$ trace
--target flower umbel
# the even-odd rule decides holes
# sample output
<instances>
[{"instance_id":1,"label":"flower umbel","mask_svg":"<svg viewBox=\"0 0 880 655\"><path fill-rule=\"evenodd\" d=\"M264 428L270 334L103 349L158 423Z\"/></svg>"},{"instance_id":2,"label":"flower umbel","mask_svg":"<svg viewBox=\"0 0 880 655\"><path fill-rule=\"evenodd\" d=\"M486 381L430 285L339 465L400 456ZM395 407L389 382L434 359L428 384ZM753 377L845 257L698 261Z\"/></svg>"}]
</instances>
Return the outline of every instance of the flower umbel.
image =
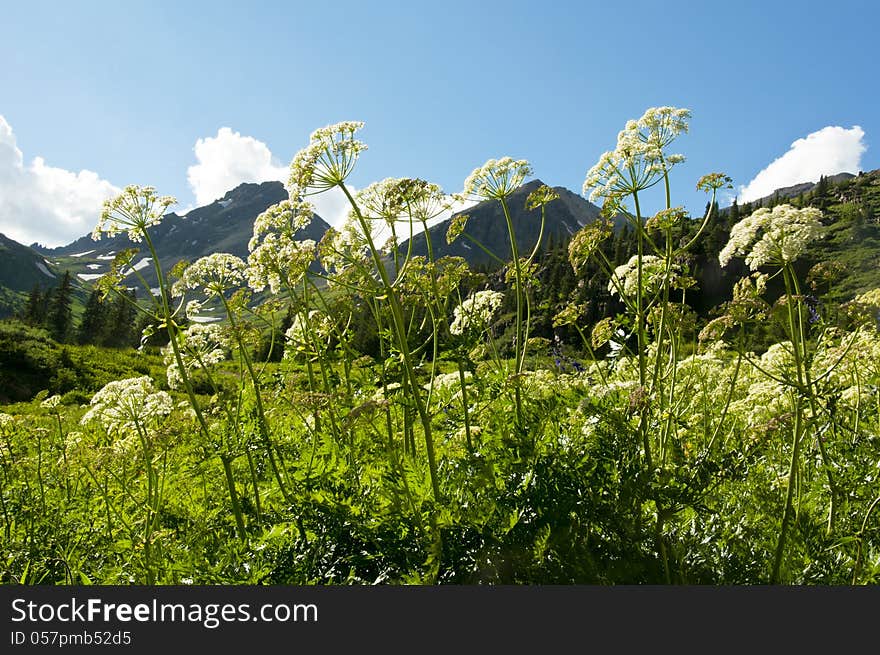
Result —
<instances>
[{"instance_id":1,"label":"flower umbel","mask_svg":"<svg viewBox=\"0 0 880 655\"><path fill-rule=\"evenodd\" d=\"M458 239L458 238L465 230L469 215L460 213L452 217L446 235L447 244L451 244Z\"/></svg>"},{"instance_id":2,"label":"flower umbel","mask_svg":"<svg viewBox=\"0 0 880 655\"><path fill-rule=\"evenodd\" d=\"M113 381L106 385L94 395L90 403L91 407L81 419L83 425L96 421L101 423L108 432L127 432L146 428L171 412L173 405L171 397L165 391L157 391L150 376L139 377Z\"/></svg>"},{"instance_id":3,"label":"flower umbel","mask_svg":"<svg viewBox=\"0 0 880 655\"><path fill-rule=\"evenodd\" d=\"M231 254L225 253L215 253L201 258L185 269L180 280L172 286L172 297L182 296L186 290L200 289L207 298L220 295L231 289L239 287L245 280L246 264L242 259Z\"/></svg>"},{"instance_id":4,"label":"flower umbel","mask_svg":"<svg viewBox=\"0 0 880 655\"><path fill-rule=\"evenodd\" d=\"M278 294L284 284L291 286L300 280L315 259L316 243L310 239L299 241L284 233L270 233L265 235L260 245L253 249L248 258L246 275L250 288L257 292L262 291L268 284L273 294Z\"/></svg>"},{"instance_id":5,"label":"flower umbel","mask_svg":"<svg viewBox=\"0 0 880 655\"><path fill-rule=\"evenodd\" d=\"M253 228L253 236L249 243L249 250L253 251L257 246L260 236L267 233L279 233L292 235L305 228L311 223L314 212L313 206L309 202L284 200L273 205L257 216Z\"/></svg>"},{"instance_id":6,"label":"flower umbel","mask_svg":"<svg viewBox=\"0 0 880 655\"><path fill-rule=\"evenodd\" d=\"M613 227L610 220L600 218L575 233L569 244L568 252L570 264L576 273L580 273L593 255L601 245L613 232Z\"/></svg>"},{"instance_id":7,"label":"flower umbel","mask_svg":"<svg viewBox=\"0 0 880 655\"><path fill-rule=\"evenodd\" d=\"M652 186L675 164L685 160L681 154L665 154L664 150L680 133L688 131L688 120L691 115L690 110L671 107L648 108L639 120L630 120L619 134L616 149L603 154L597 163L587 173L583 187L584 196L590 192L589 199L594 203L600 199L631 194Z\"/></svg>"},{"instance_id":8,"label":"flower umbel","mask_svg":"<svg viewBox=\"0 0 880 655\"><path fill-rule=\"evenodd\" d=\"M296 200L311 193L319 193L341 184L351 172L360 153L368 148L365 143L354 139L354 134L364 126L364 122L346 121L317 129L310 135L310 144L295 155L290 165L290 175L287 187L291 198Z\"/></svg>"},{"instance_id":9,"label":"flower umbel","mask_svg":"<svg viewBox=\"0 0 880 655\"><path fill-rule=\"evenodd\" d=\"M333 325L329 316L320 310L311 310L308 314L308 320L301 314L297 314L285 334L286 344L284 350L284 359L292 359L296 353L314 353L319 354L326 350L333 332Z\"/></svg>"},{"instance_id":10,"label":"flower umbel","mask_svg":"<svg viewBox=\"0 0 880 655\"><path fill-rule=\"evenodd\" d=\"M500 159L490 159L481 167L475 168L469 177L465 179L462 195L464 199L504 199L519 187L527 177L533 173L531 165L525 160L514 160L508 156Z\"/></svg>"},{"instance_id":11,"label":"flower umbel","mask_svg":"<svg viewBox=\"0 0 880 655\"><path fill-rule=\"evenodd\" d=\"M91 236L94 241L100 240L104 235L112 237L122 232L127 232L128 238L134 242L140 242L148 227L159 224L168 207L178 202L171 196L158 196L154 187L148 186L129 185L117 196L104 202L100 219Z\"/></svg>"},{"instance_id":12,"label":"flower umbel","mask_svg":"<svg viewBox=\"0 0 880 655\"><path fill-rule=\"evenodd\" d=\"M676 264L670 264L668 271L665 259L652 255L644 255L642 259L642 295L649 294L658 290L665 282L670 284L676 282L681 268ZM627 263L615 268L613 278L608 285L609 293L618 294L621 286L625 295L633 298L638 290L638 267L639 259L638 255L633 255Z\"/></svg>"},{"instance_id":13,"label":"flower umbel","mask_svg":"<svg viewBox=\"0 0 880 655\"><path fill-rule=\"evenodd\" d=\"M365 218L383 220L390 225L398 221L418 220L423 223L438 216L451 206L451 201L438 185L416 178L387 178L381 181L376 182L361 190L355 196L356 203Z\"/></svg>"},{"instance_id":14,"label":"flower umbel","mask_svg":"<svg viewBox=\"0 0 880 655\"><path fill-rule=\"evenodd\" d=\"M230 347L230 341L218 324L201 324L195 323L179 334L179 345L180 355L187 372L197 369L207 368L224 360ZM164 363L167 367L166 374L169 388L178 389L184 383L171 343L163 348Z\"/></svg>"},{"instance_id":15,"label":"flower umbel","mask_svg":"<svg viewBox=\"0 0 880 655\"><path fill-rule=\"evenodd\" d=\"M499 292L484 290L475 293L454 309L454 319L450 327L450 334L461 335L465 333L478 331L486 328L494 315L501 306L504 295Z\"/></svg>"},{"instance_id":16,"label":"flower umbel","mask_svg":"<svg viewBox=\"0 0 880 655\"><path fill-rule=\"evenodd\" d=\"M810 207L799 209L787 204L782 204L771 209L762 207L735 225L731 230L729 241L719 254L719 262L725 267L734 256L745 256L746 263L753 272L765 264L784 265L795 261L804 251L809 243L821 237L823 229L821 221L822 215L820 210Z\"/></svg>"}]
</instances>

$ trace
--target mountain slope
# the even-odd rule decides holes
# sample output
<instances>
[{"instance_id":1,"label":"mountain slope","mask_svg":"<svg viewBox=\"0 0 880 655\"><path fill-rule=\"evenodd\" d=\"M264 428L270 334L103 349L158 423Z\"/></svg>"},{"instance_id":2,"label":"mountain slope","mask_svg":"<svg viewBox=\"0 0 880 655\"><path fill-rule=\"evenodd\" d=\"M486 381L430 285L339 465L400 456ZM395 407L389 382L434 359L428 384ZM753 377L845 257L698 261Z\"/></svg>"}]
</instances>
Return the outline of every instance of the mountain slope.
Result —
<instances>
[{"instance_id":1,"label":"mountain slope","mask_svg":"<svg viewBox=\"0 0 880 655\"><path fill-rule=\"evenodd\" d=\"M776 189L773 193L750 202L754 207L764 206L774 201L784 202L784 201L797 198L803 194L807 194L815 190L820 182L806 182ZM824 177L828 185L840 185L851 180L857 176L850 173L844 172Z\"/></svg>"},{"instance_id":2,"label":"mountain slope","mask_svg":"<svg viewBox=\"0 0 880 655\"><path fill-rule=\"evenodd\" d=\"M281 183L272 181L259 184L245 183L226 193L224 197L210 204L190 211L182 217L174 213L167 214L158 226L152 227L149 231L163 270L168 270L181 260L190 262L212 253L227 252L246 259L248 252L247 244L252 235L254 219L270 206L289 196ZM41 251L59 262L62 267L76 273L80 281L91 282L107 272L116 253L129 248L137 248L140 252L132 264L150 285L156 285L156 280L146 243L131 243L124 233L115 237L93 241L88 234L65 246ZM299 238L319 240L330 226L316 214L309 226L298 234Z\"/></svg>"},{"instance_id":3,"label":"mountain slope","mask_svg":"<svg viewBox=\"0 0 880 655\"><path fill-rule=\"evenodd\" d=\"M59 277L54 265L38 252L11 239L0 233L0 318L11 315L23 306L28 293L37 285L45 289L57 285Z\"/></svg>"},{"instance_id":4,"label":"mountain slope","mask_svg":"<svg viewBox=\"0 0 880 655\"><path fill-rule=\"evenodd\" d=\"M413 254L427 256L427 238L429 238L435 258L446 256L461 256L473 267L487 266L492 267L498 263L473 241L479 242L499 259L505 261L510 259L509 236L505 217L500 202L493 200L482 202L458 214L467 214L469 218L465 230L467 236L463 235L451 244L446 243L446 234L452 218L429 228L427 237L422 233L413 237ZM545 247L550 240L558 242L567 239L582 227L595 220L599 216L600 209L564 187L553 187L560 197L546 206L545 222L542 243ZM522 185L507 200L520 255L527 256L535 246L539 236L541 209L526 210L526 198L544 183L537 179ZM409 244L405 241L401 246L401 250L406 251Z\"/></svg>"}]
</instances>

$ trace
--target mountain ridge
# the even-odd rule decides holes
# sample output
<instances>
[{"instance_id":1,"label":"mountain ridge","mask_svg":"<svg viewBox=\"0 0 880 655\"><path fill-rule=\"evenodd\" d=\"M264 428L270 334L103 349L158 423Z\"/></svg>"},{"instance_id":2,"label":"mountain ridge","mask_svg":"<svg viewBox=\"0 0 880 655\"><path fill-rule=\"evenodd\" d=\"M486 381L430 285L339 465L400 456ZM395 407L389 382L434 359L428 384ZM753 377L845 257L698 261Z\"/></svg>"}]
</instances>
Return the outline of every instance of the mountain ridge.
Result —
<instances>
[{"instance_id":1,"label":"mountain ridge","mask_svg":"<svg viewBox=\"0 0 880 655\"><path fill-rule=\"evenodd\" d=\"M181 260L191 262L212 253L225 252L246 259L249 253L247 245L253 233L253 223L257 216L271 206L287 198L288 194L281 182L270 181L261 183L242 183L210 204L190 210L183 216L173 212L166 214L158 225L148 229L163 270L168 270ZM62 247L35 249L39 253L54 259L65 259L68 267L73 267L79 280L89 282L106 273L115 254L133 247L140 251L133 266L149 284L156 284L154 267L143 264L149 257L144 244L131 242L126 233L112 237L93 241L90 235L83 236ZM298 233L299 238L320 240L330 225L316 214L310 224Z\"/></svg>"},{"instance_id":2,"label":"mountain ridge","mask_svg":"<svg viewBox=\"0 0 880 655\"><path fill-rule=\"evenodd\" d=\"M287 192L281 182L242 183L208 205L192 209L184 217L170 211L159 225L149 228L164 271L168 270L181 260L192 261L214 252L228 252L246 259L255 218L268 207L286 198ZM155 275L143 245L132 243L124 233L112 238L95 241L85 235L63 246L48 248L35 243L28 247L0 234L0 317L13 314L23 306L29 292L37 285L45 289L55 286L65 271L70 271L83 292L87 292L92 282L108 271L113 258L119 251L134 247L142 251L134 261L134 266L148 284L155 285ZM416 255L427 255L426 237L430 237L435 257L461 256L473 267L493 267L499 263L476 245L477 240L503 262L510 258L506 221L499 202L492 200L479 203L413 237L412 252ZM545 206L546 220L542 243L562 242L599 215L599 208L564 186L552 187L560 197ZM539 179L533 179L514 191L507 201L521 255L526 255L534 248L540 227L540 209L528 210L525 205L528 194L545 184ZM844 172L824 178L832 192L829 202L844 202L856 187L874 184L880 177L879 169L856 175ZM807 182L780 188L769 195L741 206L758 207L788 199L804 198L816 193L819 183ZM451 244L446 244L446 233L452 218L465 213L469 218L464 234ZM299 234L301 238L319 241L330 225L317 214L310 225ZM410 243L403 241L400 248L405 252ZM727 214L731 208L726 206L720 213Z\"/></svg>"},{"instance_id":3,"label":"mountain ridge","mask_svg":"<svg viewBox=\"0 0 880 655\"><path fill-rule=\"evenodd\" d=\"M445 256L463 257L472 267L489 266L496 260L479 246L486 248L502 261L511 258L507 223L500 203L495 200L484 200L471 207L455 213L450 218L428 228L427 235L423 232L412 237L412 251L414 255L427 256L429 239L435 259ZM544 231L540 234L543 248L552 240L566 240L583 227L598 218L601 209L565 187L557 186L551 188L560 196L546 205ZM539 238L541 209L527 210L526 202L529 195L545 184L538 178L522 184L506 200L520 255L525 256L532 251ZM463 215L468 216L465 232L450 245L446 240L446 233L454 218ZM405 240L400 247L405 253L408 249L410 240Z\"/></svg>"}]
</instances>

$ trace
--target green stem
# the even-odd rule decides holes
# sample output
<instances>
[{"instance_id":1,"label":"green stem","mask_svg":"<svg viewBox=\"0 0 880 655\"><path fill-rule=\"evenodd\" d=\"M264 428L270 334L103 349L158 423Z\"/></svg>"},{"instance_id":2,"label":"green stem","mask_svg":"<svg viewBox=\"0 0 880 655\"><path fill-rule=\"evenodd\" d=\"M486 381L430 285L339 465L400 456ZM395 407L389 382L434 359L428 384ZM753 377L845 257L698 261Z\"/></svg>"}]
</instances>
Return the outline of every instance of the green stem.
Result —
<instances>
[{"instance_id":1,"label":"green stem","mask_svg":"<svg viewBox=\"0 0 880 655\"><path fill-rule=\"evenodd\" d=\"M473 453L474 450L471 438L471 430L467 395L465 373L463 359L460 355L458 358L458 367L459 377L462 393L463 416L464 417L466 441L469 453Z\"/></svg>"},{"instance_id":2,"label":"green stem","mask_svg":"<svg viewBox=\"0 0 880 655\"><path fill-rule=\"evenodd\" d=\"M795 406L795 424L793 432L786 497L770 580L770 584L778 584L780 572L788 530L789 520L792 510L792 502L800 448L803 425L803 377L802 342L803 328L799 310L796 317L794 303L800 303L799 299L792 296L791 272L787 263L783 268L783 273L787 295L786 306L795 362L798 387L795 391L796 395Z\"/></svg>"},{"instance_id":3,"label":"green stem","mask_svg":"<svg viewBox=\"0 0 880 655\"><path fill-rule=\"evenodd\" d=\"M822 434L817 434L817 441L824 469L828 483L830 496L828 518L826 529L826 534L830 536L833 531L834 519L836 512L838 493L838 486L834 476L830 458L826 449ZM803 322L800 287L796 276L790 271L791 282L797 299L800 336L804 351L804 359L806 363L806 330ZM819 416L819 410L813 390L810 367L804 364L804 382L807 392L811 410L815 418ZM832 426L837 425L832 417ZM836 367L838 362L833 365Z\"/></svg>"},{"instance_id":4,"label":"green stem","mask_svg":"<svg viewBox=\"0 0 880 655\"><path fill-rule=\"evenodd\" d=\"M64 466L66 497L68 502L71 502L71 492L69 468L64 435L60 413L56 409L55 416L57 421L59 433L60 445Z\"/></svg>"},{"instance_id":5,"label":"green stem","mask_svg":"<svg viewBox=\"0 0 880 655\"><path fill-rule=\"evenodd\" d=\"M274 456L274 447L271 440L262 400L260 382L254 370L248 350L244 343L232 310L222 292L219 296L229 319L231 327L253 386L256 407L258 414L258 423L260 432L275 479L286 502L291 502L291 497L282 478Z\"/></svg>"},{"instance_id":6,"label":"green stem","mask_svg":"<svg viewBox=\"0 0 880 655\"><path fill-rule=\"evenodd\" d=\"M157 277L160 292L161 308L165 325L174 356L190 403L194 411L205 441L209 443L211 439L211 432L197 400L185 365L182 358L177 340L177 333L178 329L168 303L167 288L167 283L159 262L155 248L147 230L143 228L142 232L152 256L152 260ZM233 480L227 474L227 484L239 539L243 542L247 541L247 536L242 514Z\"/></svg>"},{"instance_id":7,"label":"green stem","mask_svg":"<svg viewBox=\"0 0 880 655\"><path fill-rule=\"evenodd\" d=\"M643 302L643 278L644 234L638 193L634 191L633 195L636 212L637 256L636 325L638 348L639 385L643 392L647 392L646 386L647 380L647 340ZM643 407L640 411L640 417L638 429L641 437L647 469L653 472L653 462L648 431L648 407Z\"/></svg>"},{"instance_id":8,"label":"green stem","mask_svg":"<svg viewBox=\"0 0 880 655\"><path fill-rule=\"evenodd\" d=\"M873 500L866 512L859 531L857 534L857 543L858 543L856 560L853 573L852 584L856 586L861 567L863 542L863 538L869 517L873 511L880 503L880 496L879 496Z\"/></svg>"},{"instance_id":9,"label":"green stem","mask_svg":"<svg viewBox=\"0 0 880 655\"><path fill-rule=\"evenodd\" d=\"M515 279L516 316L514 349L515 359L514 382L516 418L516 428L524 429L524 425L521 392L519 375L522 371L523 357L525 350L523 340L523 294L521 265L519 258L516 238L512 221L506 199L502 196L500 200L508 231L510 242L512 261L514 267Z\"/></svg>"},{"instance_id":10,"label":"green stem","mask_svg":"<svg viewBox=\"0 0 880 655\"><path fill-rule=\"evenodd\" d=\"M405 370L412 392L412 399L415 404L423 427L425 444L428 457L433 496L437 502L441 498L435 453L430 419L420 393L408 343L402 309L399 299L389 280L385 266L373 241L368 225L354 199L345 185L340 183L340 187L352 206L361 228L364 232L373 261L381 280L392 314L394 332L398 342Z\"/></svg>"}]
</instances>

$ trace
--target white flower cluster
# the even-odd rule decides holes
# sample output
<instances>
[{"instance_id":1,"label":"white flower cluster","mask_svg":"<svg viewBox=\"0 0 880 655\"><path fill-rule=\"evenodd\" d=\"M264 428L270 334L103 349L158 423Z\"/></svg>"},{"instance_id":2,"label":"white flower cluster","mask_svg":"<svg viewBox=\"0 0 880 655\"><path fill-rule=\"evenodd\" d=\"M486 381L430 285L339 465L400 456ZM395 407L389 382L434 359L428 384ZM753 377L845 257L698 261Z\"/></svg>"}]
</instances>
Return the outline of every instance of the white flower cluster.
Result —
<instances>
[{"instance_id":1,"label":"white flower cluster","mask_svg":"<svg viewBox=\"0 0 880 655\"><path fill-rule=\"evenodd\" d=\"M461 383L460 373L456 372L445 373L436 375L433 380L433 387L435 391L442 392L453 392L460 389ZM464 371L465 384L472 382L473 376L470 371ZM431 385L425 384L426 388Z\"/></svg>"},{"instance_id":2,"label":"white flower cluster","mask_svg":"<svg viewBox=\"0 0 880 655\"><path fill-rule=\"evenodd\" d=\"M134 242L140 242L147 228L159 224L168 207L177 203L176 199L170 196L158 196L154 187L148 186L129 185L117 196L104 202L102 212L98 223L91 235L93 240L98 241L105 235L112 237L126 231L129 239Z\"/></svg>"},{"instance_id":3,"label":"white flower cluster","mask_svg":"<svg viewBox=\"0 0 880 655\"><path fill-rule=\"evenodd\" d=\"M314 207L309 202L291 200L287 199L273 205L257 216L253 228L253 236L248 245L250 251L255 250L261 235L274 232L292 235L305 228L311 223L314 213Z\"/></svg>"},{"instance_id":4,"label":"white flower cluster","mask_svg":"<svg viewBox=\"0 0 880 655\"><path fill-rule=\"evenodd\" d=\"M665 282L674 283L680 272L680 267L676 264L671 265L668 272L665 259L652 255L643 255L642 260L642 279L643 295L656 292ZM633 255L626 263L615 268L614 275L608 286L609 292L613 294L619 293L619 287L623 288L624 295L631 298L635 296L638 291L638 255Z\"/></svg>"},{"instance_id":5,"label":"white flower cluster","mask_svg":"<svg viewBox=\"0 0 880 655\"><path fill-rule=\"evenodd\" d=\"M796 374L796 365L793 347L791 340L772 344L760 357L760 367L777 377L784 379L793 379Z\"/></svg>"},{"instance_id":6,"label":"white flower cluster","mask_svg":"<svg viewBox=\"0 0 880 655\"><path fill-rule=\"evenodd\" d=\"M745 371L741 382L748 384L745 396L731 402L729 409L730 417L739 421L746 427L754 429L769 423L775 419L792 411L794 396L790 388L766 377L755 369L750 369Z\"/></svg>"},{"instance_id":7,"label":"white flower cluster","mask_svg":"<svg viewBox=\"0 0 880 655\"><path fill-rule=\"evenodd\" d=\"M199 290L208 298L221 295L228 290L236 288L245 281L246 263L240 258L228 253L213 253L198 260L185 269L181 278L172 286L172 297L182 296L186 290Z\"/></svg>"},{"instance_id":8,"label":"white flower cluster","mask_svg":"<svg viewBox=\"0 0 880 655\"><path fill-rule=\"evenodd\" d=\"M160 418L169 414L173 407L172 399L168 393L156 390L150 376L111 381L95 394L90 403L90 408L81 419L81 424L85 425L94 422L100 422L108 432L124 433L147 429L150 425L158 422Z\"/></svg>"},{"instance_id":9,"label":"white flower cluster","mask_svg":"<svg viewBox=\"0 0 880 655\"><path fill-rule=\"evenodd\" d=\"M323 352L328 347L333 330L333 324L329 316L320 310L310 310L306 319L301 313L295 316L290 326L285 333L286 345L284 351L284 359L291 359L296 353Z\"/></svg>"},{"instance_id":10,"label":"white flower cluster","mask_svg":"<svg viewBox=\"0 0 880 655\"><path fill-rule=\"evenodd\" d=\"M317 248L321 264L328 273L340 273L354 263L359 264L366 264L368 255L362 246L364 239L352 224L349 216L341 230L331 227L327 230ZM327 281L329 286L334 287L334 276Z\"/></svg>"},{"instance_id":11,"label":"white flower cluster","mask_svg":"<svg viewBox=\"0 0 880 655\"><path fill-rule=\"evenodd\" d=\"M677 389L681 392L677 397L679 414L689 426L702 426L710 416L706 411L707 406L724 406L733 378L734 367L730 366L730 356L721 342L716 342L707 352L690 356L680 360L676 374L677 380Z\"/></svg>"},{"instance_id":12,"label":"white flower cluster","mask_svg":"<svg viewBox=\"0 0 880 655\"><path fill-rule=\"evenodd\" d=\"M58 407L61 401L61 396L56 394L47 398L41 402L41 407L45 409L54 410Z\"/></svg>"},{"instance_id":13,"label":"white flower cluster","mask_svg":"<svg viewBox=\"0 0 880 655\"><path fill-rule=\"evenodd\" d=\"M583 194L588 195L592 203L602 198L620 197L650 187L673 165L685 161L681 154L665 154L664 149L680 134L688 131L688 120L691 115L690 110L671 107L648 108L640 119L628 121L624 129L619 134L615 150L603 153L598 162L587 173L583 187Z\"/></svg>"},{"instance_id":14,"label":"white flower cluster","mask_svg":"<svg viewBox=\"0 0 880 655\"><path fill-rule=\"evenodd\" d=\"M287 187L291 198L300 198L311 193L317 193L334 187L343 182L350 173L360 153L368 148L365 143L354 139L354 134L364 126L364 122L346 121L317 129L311 134L309 145L296 154L290 164L290 175Z\"/></svg>"},{"instance_id":15,"label":"white flower cluster","mask_svg":"<svg viewBox=\"0 0 880 655\"><path fill-rule=\"evenodd\" d=\"M433 378L433 381L424 385L424 389L427 391L433 387L434 400L442 404L451 403L461 403L462 393L461 379L458 371L453 372L438 374ZM464 374L465 385L470 389L474 382L473 374L469 371L465 371Z\"/></svg>"},{"instance_id":16,"label":"white flower cluster","mask_svg":"<svg viewBox=\"0 0 880 655\"><path fill-rule=\"evenodd\" d=\"M876 288L859 295L854 299L856 303L867 306L876 310L880 310L880 288Z\"/></svg>"},{"instance_id":17,"label":"white flower cluster","mask_svg":"<svg viewBox=\"0 0 880 655\"><path fill-rule=\"evenodd\" d=\"M284 200L272 206L258 216L254 223L253 234L248 246L250 252L246 274L249 286L255 291L259 292L269 286L273 294L278 294L283 283L290 285L295 283L304 275L314 258L315 252L315 244L314 240L296 238L297 233L309 225L314 215L314 209L311 204L300 200Z\"/></svg>"},{"instance_id":18,"label":"white flower cluster","mask_svg":"<svg viewBox=\"0 0 880 655\"><path fill-rule=\"evenodd\" d=\"M527 160L514 160L508 156L500 159L490 159L481 167L476 168L465 180L462 195L464 199L502 199L508 196L522 184L526 177L532 175L533 169Z\"/></svg>"},{"instance_id":19,"label":"white flower cluster","mask_svg":"<svg viewBox=\"0 0 880 655\"><path fill-rule=\"evenodd\" d=\"M14 417L6 413L0 412L0 429L10 429L10 430L14 427L15 421Z\"/></svg>"},{"instance_id":20,"label":"white flower cluster","mask_svg":"<svg viewBox=\"0 0 880 655\"><path fill-rule=\"evenodd\" d=\"M461 335L467 332L472 332L485 329L502 304L504 293L486 290L477 292L464 301L454 309L454 319L450 327L450 332L455 335Z\"/></svg>"},{"instance_id":21,"label":"white flower cluster","mask_svg":"<svg viewBox=\"0 0 880 655\"><path fill-rule=\"evenodd\" d=\"M179 341L180 355L187 372L197 369L209 367L223 361L226 357L231 345L230 341L220 326L215 324L203 324L195 323L180 334ZM172 345L168 344L162 349L168 385L172 389L178 389L183 383L181 372L175 357Z\"/></svg>"},{"instance_id":22,"label":"white flower cluster","mask_svg":"<svg viewBox=\"0 0 880 655\"><path fill-rule=\"evenodd\" d=\"M745 255L745 262L753 272L765 264L783 265L793 262L802 254L809 243L821 237L823 228L821 221L822 214L820 210L810 207L799 209L787 204L781 204L771 209L762 207L732 227L728 243L719 254L719 260L722 266L726 266L733 257Z\"/></svg>"},{"instance_id":23,"label":"white flower cluster","mask_svg":"<svg viewBox=\"0 0 880 655\"><path fill-rule=\"evenodd\" d=\"M355 194L356 203L365 218L382 220L389 225L399 221L408 221L412 219L424 222L436 217L451 206L451 201L438 185L418 179L408 178L388 178L373 183ZM354 210L350 210L350 218L354 218Z\"/></svg>"},{"instance_id":24,"label":"white flower cluster","mask_svg":"<svg viewBox=\"0 0 880 655\"><path fill-rule=\"evenodd\" d=\"M292 286L304 275L315 258L316 241L309 239L295 240L285 233L269 233L264 236L262 242L249 254L246 274L249 287L258 293L268 286L273 294L280 293L283 283Z\"/></svg>"},{"instance_id":25,"label":"white flower cluster","mask_svg":"<svg viewBox=\"0 0 880 655\"><path fill-rule=\"evenodd\" d=\"M811 377L820 389L832 395L841 394L841 400L851 407L868 403L878 390L870 381L880 376L880 335L873 326L865 325L853 332L823 342L817 350L811 363Z\"/></svg>"}]
</instances>

